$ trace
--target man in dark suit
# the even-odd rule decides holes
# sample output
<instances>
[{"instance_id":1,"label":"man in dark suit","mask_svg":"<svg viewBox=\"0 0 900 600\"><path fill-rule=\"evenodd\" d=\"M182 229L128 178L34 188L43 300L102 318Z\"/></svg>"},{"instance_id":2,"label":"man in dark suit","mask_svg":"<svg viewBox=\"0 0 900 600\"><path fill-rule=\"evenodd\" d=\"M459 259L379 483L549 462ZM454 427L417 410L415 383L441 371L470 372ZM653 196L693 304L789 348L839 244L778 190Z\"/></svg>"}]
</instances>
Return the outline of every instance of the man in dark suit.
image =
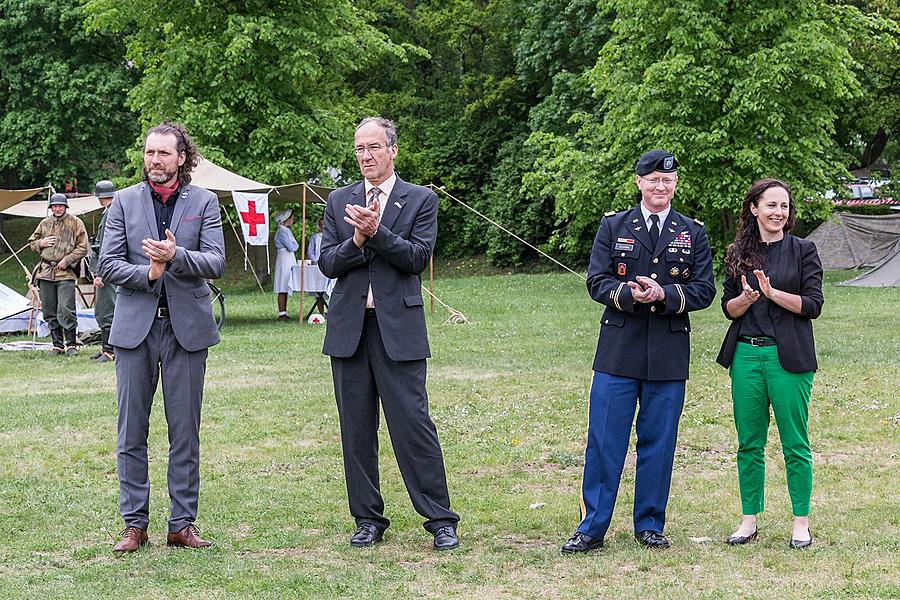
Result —
<instances>
[{"instance_id":1,"label":"man in dark suit","mask_svg":"<svg viewBox=\"0 0 900 600\"><path fill-rule=\"evenodd\" d=\"M426 358L430 357L419 274L427 267L437 235L438 197L426 188L404 182L395 175L393 163L398 151L395 125L385 118L365 118L356 128L354 151L364 180L331 192L328 198L318 266L325 276L337 279L331 298L323 352L330 356L341 428L343 458L350 511L358 526L349 543L361 548L381 541L390 521L386 518L379 483L377 432L380 400L400 470L415 510L425 518L424 528L433 534L435 550L453 549L459 545L456 529L459 518L451 509L443 459L435 427L429 415L426 388Z\"/></svg>"},{"instance_id":2,"label":"man in dark suit","mask_svg":"<svg viewBox=\"0 0 900 600\"><path fill-rule=\"evenodd\" d=\"M606 305L593 366L594 374L590 396L589 423L582 494L582 519L574 535L562 546L562 553L586 552L601 547L612 515L638 400L634 516L635 537L644 546L663 549L670 545L663 532L679 420L683 405L690 353L688 312L709 306L715 294L710 248L703 224L670 210L677 183L677 159L666 151L656 150L643 154L637 164L635 181L641 196L641 204L629 211L605 213L593 245L587 280L588 293L596 301Z\"/></svg>"},{"instance_id":3,"label":"man in dark suit","mask_svg":"<svg viewBox=\"0 0 900 600\"><path fill-rule=\"evenodd\" d=\"M167 545L197 548L209 546L195 526L199 492L199 434L202 394L208 348L220 341L212 313L207 279L222 277L225 269L224 240L217 197L207 190L190 185L191 173L199 158L196 147L181 125L166 122L150 129L144 145L144 181L116 193L107 216L99 270L104 283L118 285L116 307L108 342L115 348L118 401L118 430L117 463L120 486L120 509L126 528L120 542L114 547L117 552L133 552L148 541L150 483L148 475L147 442L152 401L161 374L169 441L168 487L170 502Z\"/></svg>"}]
</instances>

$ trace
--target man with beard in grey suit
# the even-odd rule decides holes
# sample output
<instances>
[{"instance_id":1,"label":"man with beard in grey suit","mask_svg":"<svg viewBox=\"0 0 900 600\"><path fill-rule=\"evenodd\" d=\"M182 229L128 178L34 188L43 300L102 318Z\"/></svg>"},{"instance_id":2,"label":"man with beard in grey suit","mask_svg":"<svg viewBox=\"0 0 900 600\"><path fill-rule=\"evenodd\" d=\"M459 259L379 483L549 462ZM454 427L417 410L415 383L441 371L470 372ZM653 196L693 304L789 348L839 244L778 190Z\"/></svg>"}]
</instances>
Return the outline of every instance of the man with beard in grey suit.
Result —
<instances>
[{"instance_id":1,"label":"man with beard in grey suit","mask_svg":"<svg viewBox=\"0 0 900 600\"><path fill-rule=\"evenodd\" d=\"M459 545L456 529L459 516L451 510L443 459L435 427L429 415L426 388L426 358L430 357L419 275L429 263L437 233L438 198L431 190L402 181L394 172L394 159L398 152L396 131L393 122L379 117L364 118L356 129L354 150L364 180L331 192L328 198L318 265L325 276L337 280L331 297L323 352L330 356L340 421L345 474L350 511L358 526L349 543L359 548L380 542L388 525L379 483L377 431L380 399L400 471L415 510L426 519L424 526L434 537L434 550L449 550Z\"/></svg>"},{"instance_id":2,"label":"man with beard in grey suit","mask_svg":"<svg viewBox=\"0 0 900 600\"><path fill-rule=\"evenodd\" d=\"M118 286L116 308L108 342L115 348L118 404L117 466L120 484L120 509L126 528L114 551L132 553L148 541L150 483L148 475L147 444L151 404L161 375L170 449L167 481L170 500L167 545L197 548L211 545L201 538L195 524L199 492L199 433L202 396L208 348L220 341L212 313L207 279L222 277L225 269L224 240L217 197L209 191L190 185L191 173L200 158L196 147L182 126L167 121L150 129L145 141L143 181L116 193L108 212L99 269L103 281Z\"/></svg>"}]
</instances>

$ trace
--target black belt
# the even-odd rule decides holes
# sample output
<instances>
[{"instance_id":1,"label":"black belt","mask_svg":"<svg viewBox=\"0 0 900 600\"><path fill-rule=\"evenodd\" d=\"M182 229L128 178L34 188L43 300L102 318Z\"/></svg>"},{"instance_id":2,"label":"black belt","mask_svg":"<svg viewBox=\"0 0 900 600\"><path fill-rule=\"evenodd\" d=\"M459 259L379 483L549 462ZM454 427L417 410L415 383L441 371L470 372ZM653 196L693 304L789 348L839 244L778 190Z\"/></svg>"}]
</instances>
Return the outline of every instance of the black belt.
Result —
<instances>
[{"instance_id":1,"label":"black belt","mask_svg":"<svg viewBox=\"0 0 900 600\"><path fill-rule=\"evenodd\" d=\"M158 306L156 311L155 318L160 319L169 319L169 312L168 307L162 306Z\"/></svg>"},{"instance_id":2,"label":"black belt","mask_svg":"<svg viewBox=\"0 0 900 600\"><path fill-rule=\"evenodd\" d=\"M365 318L376 318L376 313L375 308L368 308L368 306L365 310Z\"/></svg>"},{"instance_id":3,"label":"black belt","mask_svg":"<svg viewBox=\"0 0 900 600\"><path fill-rule=\"evenodd\" d=\"M738 338L738 342L747 343L757 347L770 346L774 346L778 344L775 339L767 337L751 337L741 336Z\"/></svg>"}]
</instances>

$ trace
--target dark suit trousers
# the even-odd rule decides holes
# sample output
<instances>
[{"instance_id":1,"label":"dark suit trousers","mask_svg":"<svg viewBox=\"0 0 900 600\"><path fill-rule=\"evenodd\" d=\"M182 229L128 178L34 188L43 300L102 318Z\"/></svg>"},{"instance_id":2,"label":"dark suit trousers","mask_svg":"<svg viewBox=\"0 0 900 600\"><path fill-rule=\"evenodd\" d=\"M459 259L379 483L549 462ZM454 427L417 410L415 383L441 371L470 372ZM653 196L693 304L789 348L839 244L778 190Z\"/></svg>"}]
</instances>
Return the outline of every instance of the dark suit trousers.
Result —
<instances>
[{"instance_id":1,"label":"dark suit trousers","mask_svg":"<svg viewBox=\"0 0 900 600\"><path fill-rule=\"evenodd\" d=\"M177 532L196 520L200 480L199 459L199 433L202 396L208 349L188 353L177 341L168 319L156 319L144 341L134 349L115 347L118 397L118 429L117 466L120 484L120 511L126 525L147 529L149 522L149 505L150 485L148 473L147 445L152 402L161 373L166 421L168 425L169 455L167 480L170 503L169 532Z\"/></svg>"},{"instance_id":2,"label":"dark suit trousers","mask_svg":"<svg viewBox=\"0 0 900 600\"><path fill-rule=\"evenodd\" d=\"M357 523L370 522L383 531L391 523L384 516L384 502L380 492L378 460L379 397L382 404L391 440L401 474L414 507L425 519L424 528L432 532L446 525L455 525L460 518L451 509L442 454L435 427L428 413L428 400L425 388L426 360L393 361L386 354L376 317L366 317L360 343L354 355L348 358L331 357L335 392L340 420L345 474L350 510Z\"/></svg>"}]
</instances>

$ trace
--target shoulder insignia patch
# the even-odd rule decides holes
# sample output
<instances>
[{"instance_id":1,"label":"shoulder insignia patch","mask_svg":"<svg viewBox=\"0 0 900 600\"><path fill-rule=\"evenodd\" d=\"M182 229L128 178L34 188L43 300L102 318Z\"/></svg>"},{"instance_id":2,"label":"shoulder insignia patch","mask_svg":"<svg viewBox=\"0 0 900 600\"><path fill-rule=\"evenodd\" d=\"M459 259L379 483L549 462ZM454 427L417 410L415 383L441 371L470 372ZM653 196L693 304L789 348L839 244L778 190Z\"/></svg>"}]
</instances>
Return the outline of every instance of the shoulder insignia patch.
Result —
<instances>
[{"instance_id":1,"label":"shoulder insignia patch","mask_svg":"<svg viewBox=\"0 0 900 600\"><path fill-rule=\"evenodd\" d=\"M603 216L606 217L610 217L615 215L618 213L615 211L607 211L609 212L605 212Z\"/></svg>"},{"instance_id":2,"label":"shoulder insignia patch","mask_svg":"<svg viewBox=\"0 0 900 600\"><path fill-rule=\"evenodd\" d=\"M693 219L695 223L702 227L704 226L704 222L698 219L695 218Z\"/></svg>"}]
</instances>

